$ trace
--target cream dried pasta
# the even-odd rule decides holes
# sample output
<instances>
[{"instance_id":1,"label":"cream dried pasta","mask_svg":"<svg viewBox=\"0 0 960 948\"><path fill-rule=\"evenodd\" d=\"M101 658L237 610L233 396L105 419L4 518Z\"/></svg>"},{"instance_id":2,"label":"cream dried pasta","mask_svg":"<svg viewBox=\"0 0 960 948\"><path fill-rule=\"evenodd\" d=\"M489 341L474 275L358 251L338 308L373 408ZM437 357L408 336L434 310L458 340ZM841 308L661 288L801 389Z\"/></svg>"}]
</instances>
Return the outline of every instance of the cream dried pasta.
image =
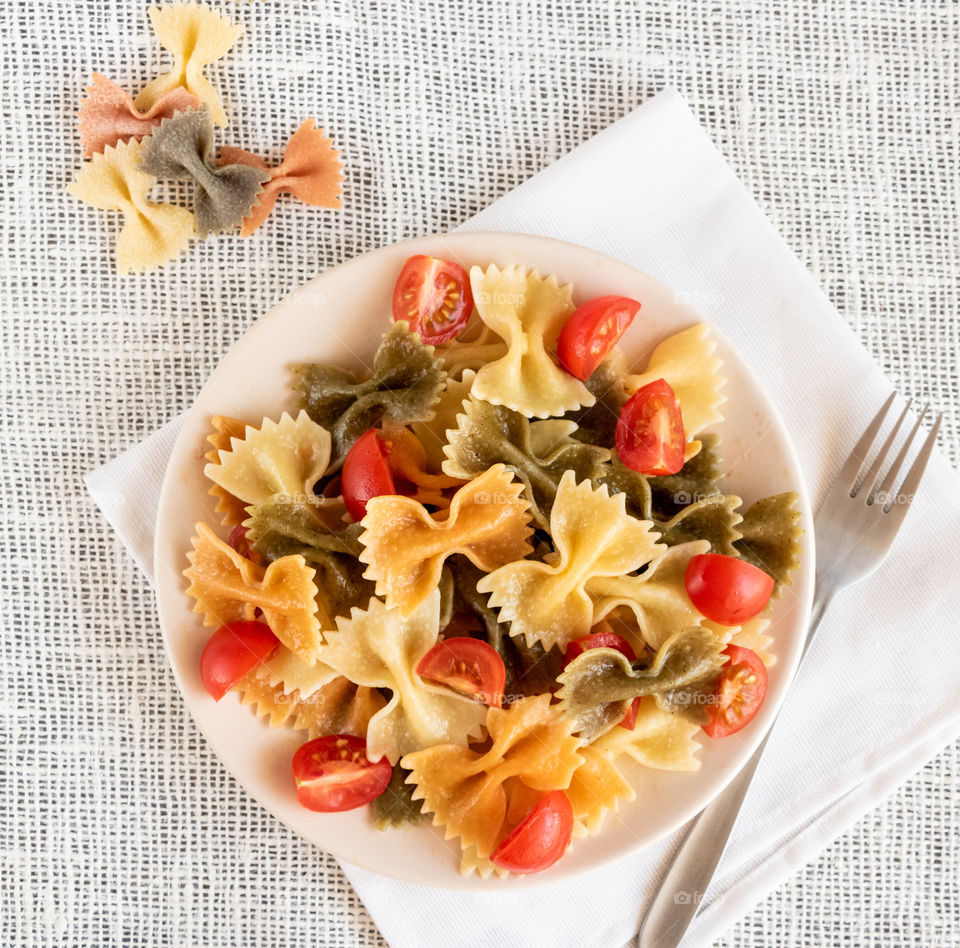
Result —
<instances>
[{"instance_id":1,"label":"cream dried pasta","mask_svg":"<svg viewBox=\"0 0 960 948\"><path fill-rule=\"evenodd\" d=\"M600 832L634 803L643 769L695 771L704 745L744 728L757 712L776 651L776 595L791 582L800 559L797 495L785 491L744 506L739 497L723 491L722 441L710 428L721 420L723 373L708 326L700 323L658 341L642 365L628 367L606 300L579 301L572 286L517 266L473 266L421 256L406 261L393 298L395 326L386 328L366 376L318 362L289 366L299 413L251 423L224 416L212 417L205 471L227 540L199 523L185 574L196 609L213 632L202 655L200 676L215 699L232 690L269 727L292 727L310 738L293 755L294 793L307 809L330 812L372 803L371 823L381 829L430 821L459 845L460 871L501 877L548 868L580 837ZM329 141L310 125L278 168L276 185L247 223L262 223L278 190L335 186ZM310 143L326 155L327 170L311 185ZM264 162L232 152L227 158L263 169Z\"/></svg>"}]
</instances>

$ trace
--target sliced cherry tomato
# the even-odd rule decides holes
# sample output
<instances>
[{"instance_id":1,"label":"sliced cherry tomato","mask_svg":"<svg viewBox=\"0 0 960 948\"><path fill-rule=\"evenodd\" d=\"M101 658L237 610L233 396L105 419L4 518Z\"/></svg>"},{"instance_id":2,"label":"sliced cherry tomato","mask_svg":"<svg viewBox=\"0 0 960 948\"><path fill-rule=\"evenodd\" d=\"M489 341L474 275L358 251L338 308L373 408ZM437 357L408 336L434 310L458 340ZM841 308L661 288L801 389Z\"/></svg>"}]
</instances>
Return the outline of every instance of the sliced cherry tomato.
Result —
<instances>
[{"instance_id":1,"label":"sliced cherry tomato","mask_svg":"<svg viewBox=\"0 0 960 948\"><path fill-rule=\"evenodd\" d=\"M581 380L586 380L593 372L623 335L641 308L641 302L623 296L607 295L591 300L578 307L565 323L558 338L557 347L557 356L562 367Z\"/></svg>"},{"instance_id":2,"label":"sliced cherry tomato","mask_svg":"<svg viewBox=\"0 0 960 948\"><path fill-rule=\"evenodd\" d=\"M739 558L720 554L707 553L692 557L685 572L685 584L687 593L694 606L707 618L722 625L731 626L738 625L758 615L766 605L772 595L775 584L774 579L759 568Z\"/></svg>"},{"instance_id":3,"label":"sliced cherry tomato","mask_svg":"<svg viewBox=\"0 0 960 948\"><path fill-rule=\"evenodd\" d=\"M220 627L210 637L201 655L201 675L204 687L217 702L251 670L270 658L279 646L280 642L266 623L255 621L237 621Z\"/></svg>"},{"instance_id":4,"label":"sliced cherry tomato","mask_svg":"<svg viewBox=\"0 0 960 948\"><path fill-rule=\"evenodd\" d=\"M632 731L635 729L641 700L641 697L635 697L631 703L623 719L619 722L619 726L625 729Z\"/></svg>"},{"instance_id":5,"label":"sliced cherry tomato","mask_svg":"<svg viewBox=\"0 0 960 948\"><path fill-rule=\"evenodd\" d=\"M574 820L573 809L568 797L562 790L556 790L547 793L523 820L509 833L492 854L491 860L494 864L517 874L528 874L543 870L554 864L565 852L571 840Z\"/></svg>"},{"instance_id":6,"label":"sliced cherry tomato","mask_svg":"<svg viewBox=\"0 0 960 948\"><path fill-rule=\"evenodd\" d=\"M502 658L490 645L478 639L467 637L452 637L440 641L426 653L417 666L417 674L427 681L449 687L460 694L472 697L491 707L500 708L503 701L506 678L506 670Z\"/></svg>"},{"instance_id":7,"label":"sliced cherry tomato","mask_svg":"<svg viewBox=\"0 0 960 948\"><path fill-rule=\"evenodd\" d=\"M627 657L632 663L636 658L635 652L626 640L612 631L601 631L584 636L572 642L568 646L564 655L563 666L565 667L586 650L597 648L612 648L618 650Z\"/></svg>"},{"instance_id":8,"label":"sliced cherry tomato","mask_svg":"<svg viewBox=\"0 0 960 948\"><path fill-rule=\"evenodd\" d=\"M407 259L395 284L392 307L394 321L407 320L412 331L418 332L424 344L438 345L456 337L465 326L473 310L473 298L467 271L457 263L425 255L415 255Z\"/></svg>"},{"instance_id":9,"label":"sliced cherry tomato","mask_svg":"<svg viewBox=\"0 0 960 948\"><path fill-rule=\"evenodd\" d=\"M367 501L376 496L397 493L388 461L376 429L370 429L352 446L345 458L341 474L341 483L344 501L350 515L358 522L365 516Z\"/></svg>"},{"instance_id":10,"label":"sliced cherry tomato","mask_svg":"<svg viewBox=\"0 0 960 948\"><path fill-rule=\"evenodd\" d=\"M647 475L664 475L677 473L684 465L685 438L680 407L674 391L664 379L658 379L642 387L624 404L617 422L615 437L616 449L621 461L627 466Z\"/></svg>"},{"instance_id":11,"label":"sliced cherry tomato","mask_svg":"<svg viewBox=\"0 0 960 948\"><path fill-rule=\"evenodd\" d=\"M242 524L238 524L232 530L228 538L228 545L244 557L256 563L261 562L258 554L251 549L250 543L247 537L248 528Z\"/></svg>"},{"instance_id":12,"label":"sliced cherry tomato","mask_svg":"<svg viewBox=\"0 0 960 948\"><path fill-rule=\"evenodd\" d=\"M299 747L292 759L292 770L299 802L308 809L320 812L338 812L353 809L368 803L380 796L387 789L393 770L386 756L375 762L368 760L365 739L345 734L315 738Z\"/></svg>"},{"instance_id":13,"label":"sliced cherry tomato","mask_svg":"<svg viewBox=\"0 0 960 948\"><path fill-rule=\"evenodd\" d=\"M729 644L724 651L728 658L723 668L714 695L714 702L707 708L711 720L702 727L710 738L721 738L738 732L753 719L763 702L767 688L767 671L760 657L752 650Z\"/></svg>"}]
</instances>

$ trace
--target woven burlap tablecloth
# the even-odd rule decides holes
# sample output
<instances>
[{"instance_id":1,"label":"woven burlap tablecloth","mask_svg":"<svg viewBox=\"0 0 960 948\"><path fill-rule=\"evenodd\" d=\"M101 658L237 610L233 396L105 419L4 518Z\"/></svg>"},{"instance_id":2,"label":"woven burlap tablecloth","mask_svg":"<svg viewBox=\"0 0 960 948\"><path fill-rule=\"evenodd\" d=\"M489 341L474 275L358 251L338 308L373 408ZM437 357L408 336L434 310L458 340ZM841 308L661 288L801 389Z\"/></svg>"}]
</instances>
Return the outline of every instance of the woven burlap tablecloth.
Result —
<instances>
[{"instance_id":1,"label":"woven burlap tablecloth","mask_svg":"<svg viewBox=\"0 0 960 948\"><path fill-rule=\"evenodd\" d=\"M183 707L162 649L151 590L87 496L80 478L184 409L222 355L249 324L283 295L325 267L393 240L455 226L667 85L682 91L724 154L900 391L946 410L942 447L955 464L960 460L958 174L960 143L960 7L952 3L860 2L542 2L473 4L449 0L216 3L245 26L241 42L211 73L224 92L231 125L220 139L274 156L302 119L312 114L333 133L346 161L344 210L333 213L284 202L254 239L211 238L162 271L121 278L112 267L114 220L64 195L80 158L74 115L90 70L98 69L134 91L164 67L141 2L23 2L4 5L0 78L5 133L2 291L3 528L0 532L3 609L0 703L0 942L5 945L381 945L383 940L333 860L292 834L244 794L206 746ZM737 925L722 945L960 945L960 747L954 745Z\"/></svg>"}]
</instances>

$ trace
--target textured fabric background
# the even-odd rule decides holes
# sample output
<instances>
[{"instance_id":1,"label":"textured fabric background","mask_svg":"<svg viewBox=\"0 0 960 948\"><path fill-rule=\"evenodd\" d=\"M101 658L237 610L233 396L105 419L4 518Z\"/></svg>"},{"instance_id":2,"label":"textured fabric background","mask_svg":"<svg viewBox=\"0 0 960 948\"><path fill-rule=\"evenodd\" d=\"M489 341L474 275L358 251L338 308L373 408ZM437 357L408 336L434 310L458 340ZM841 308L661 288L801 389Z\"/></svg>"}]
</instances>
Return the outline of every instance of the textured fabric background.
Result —
<instances>
[{"instance_id":1,"label":"textured fabric background","mask_svg":"<svg viewBox=\"0 0 960 948\"><path fill-rule=\"evenodd\" d=\"M275 155L302 119L312 114L333 133L348 166L342 213L283 203L253 239L213 238L162 271L127 278L113 272L114 217L80 205L62 191L81 160L73 116L90 70L97 69L134 91L165 66L140 2L7 2L2 7L3 206L2 327L3 502L0 527L3 634L0 646L0 941L5 945L382 945L379 934L332 860L297 838L245 796L212 755L184 710L161 647L151 592L82 489L80 477L185 408L223 353L260 313L315 272L385 242L453 227L668 84L679 87L740 175L900 390L946 409L943 450L960 462L958 172L960 145L960 5L899 0L755 2L537 0L521 3L440 0L217 3L246 26L236 51L210 71L225 95L231 123L218 140ZM727 935L722 945L960 945L960 746L953 746Z\"/></svg>"}]
</instances>

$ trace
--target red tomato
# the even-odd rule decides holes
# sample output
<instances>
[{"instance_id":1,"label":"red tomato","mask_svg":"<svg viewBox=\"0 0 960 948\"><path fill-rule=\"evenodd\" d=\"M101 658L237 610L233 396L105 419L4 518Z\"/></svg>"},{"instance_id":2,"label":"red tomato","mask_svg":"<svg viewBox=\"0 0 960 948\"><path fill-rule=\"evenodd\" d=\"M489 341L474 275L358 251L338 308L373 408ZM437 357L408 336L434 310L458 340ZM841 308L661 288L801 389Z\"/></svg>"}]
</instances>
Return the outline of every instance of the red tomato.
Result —
<instances>
[{"instance_id":1,"label":"red tomato","mask_svg":"<svg viewBox=\"0 0 960 948\"><path fill-rule=\"evenodd\" d=\"M593 299L579 306L564 324L557 343L557 356L562 367L581 380L586 380L593 372L623 335L642 306L640 302L623 296L607 295Z\"/></svg>"},{"instance_id":2,"label":"red tomato","mask_svg":"<svg viewBox=\"0 0 960 948\"><path fill-rule=\"evenodd\" d=\"M279 640L265 623L254 621L237 621L221 627L212 634L203 651L201 658L201 675L204 687L217 702L251 670L270 658L279 646Z\"/></svg>"},{"instance_id":3,"label":"red tomato","mask_svg":"<svg viewBox=\"0 0 960 948\"><path fill-rule=\"evenodd\" d=\"M714 696L714 703L708 707L710 721L702 728L712 738L720 738L736 733L752 720L763 702L767 687L767 671L759 656L752 650L729 644L724 651L729 657L723 668Z\"/></svg>"},{"instance_id":4,"label":"red tomato","mask_svg":"<svg viewBox=\"0 0 960 948\"><path fill-rule=\"evenodd\" d=\"M665 380L659 379L642 387L624 404L617 422L615 435L616 449L621 461L627 466L647 475L664 475L677 473L683 466L686 442L679 403L673 390Z\"/></svg>"},{"instance_id":5,"label":"red tomato","mask_svg":"<svg viewBox=\"0 0 960 948\"><path fill-rule=\"evenodd\" d=\"M707 553L692 557L685 572L685 584L687 593L694 606L707 618L722 625L731 626L740 624L758 615L770 600L775 584L774 579L755 566L739 558L720 554Z\"/></svg>"},{"instance_id":6,"label":"red tomato","mask_svg":"<svg viewBox=\"0 0 960 948\"><path fill-rule=\"evenodd\" d=\"M568 797L562 790L555 790L547 793L531 811L505 838L490 857L494 864L517 874L527 874L543 870L554 864L564 853L571 840L574 820L573 809Z\"/></svg>"},{"instance_id":7,"label":"red tomato","mask_svg":"<svg viewBox=\"0 0 960 948\"><path fill-rule=\"evenodd\" d=\"M586 650L603 647L616 649L626 656L630 662L635 660L636 656L630 644L622 637L611 631L602 631L582 637L570 643L566 650L563 661L564 668Z\"/></svg>"},{"instance_id":8,"label":"red tomato","mask_svg":"<svg viewBox=\"0 0 960 948\"><path fill-rule=\"evenodd\" d=\"M244 557L249 559L255 563L259 563L259 555L251 549L250 543L247 537L248 528L242 524L238 524L232 530L228 538L228 545Z\"/></svg>"},{"instance_id":9,"label":"red tomato","mask_svg":"<svg viewBox=\"0 0 960 948\"><path fill-rule=\"evenodd\" d=\"M292 760L292 770L299 802L308 809L320 812L338 812L355 808L371 802L382 794L390 781L392 769L386 756L375 762L368 760L366 753L366 741L355 736L341 734L316 738L299 747Z\"/></svg>"},{"instance_id":10,"label":"red tomato","mask_svg":"<svg viewBox=\"0 0 960 948\"><path fill-rule=\"evenodd\" d=\"M502 658L490 645L478 639L467 637L451 637L439 642L429 650L419 662L416 671L424 680L449 687L460 694L472 697L491 707L500 708L503 701L506 678L506 670Z\"/></svg>"},{"instance_id":11,"label":"red tomato","mask_svg":"<svg viewBox=\"0 0 960 948\"><path fill-rule=\"evenodd\" d=\"M631 731L635 729L641 700L641 697L635 697L631 703L623 719L619 722L619 726Z\"/></svg>"},{"instance_id":12,"label":"red tomato","mask_svg":"<svg viewBox=\"0 0 960 948\"><path fill-rule=\"evenodd\" d=\"M341 474L341 484L344 501L350 515L357 521L362 520L366 512L366 502L373 497L396 492L391 470L382 445L378 438L377 429L370 429L352 446L345 458Z\"/></svg>"},{"instance_id":13,"label":"red tomato","mask_svg":"<svg viewBox=\"0 0 960 948\"><path fill-rule=\"evenodd\" d=\"M464 267L454 262L423 255L415 255L407 259L395 284L392 306L394 321L407 320L412 331L418 332L424 344L438 345L456 337L465 326L473 310L473 299L468 275Z\"/></svg>"}]
</instances>

